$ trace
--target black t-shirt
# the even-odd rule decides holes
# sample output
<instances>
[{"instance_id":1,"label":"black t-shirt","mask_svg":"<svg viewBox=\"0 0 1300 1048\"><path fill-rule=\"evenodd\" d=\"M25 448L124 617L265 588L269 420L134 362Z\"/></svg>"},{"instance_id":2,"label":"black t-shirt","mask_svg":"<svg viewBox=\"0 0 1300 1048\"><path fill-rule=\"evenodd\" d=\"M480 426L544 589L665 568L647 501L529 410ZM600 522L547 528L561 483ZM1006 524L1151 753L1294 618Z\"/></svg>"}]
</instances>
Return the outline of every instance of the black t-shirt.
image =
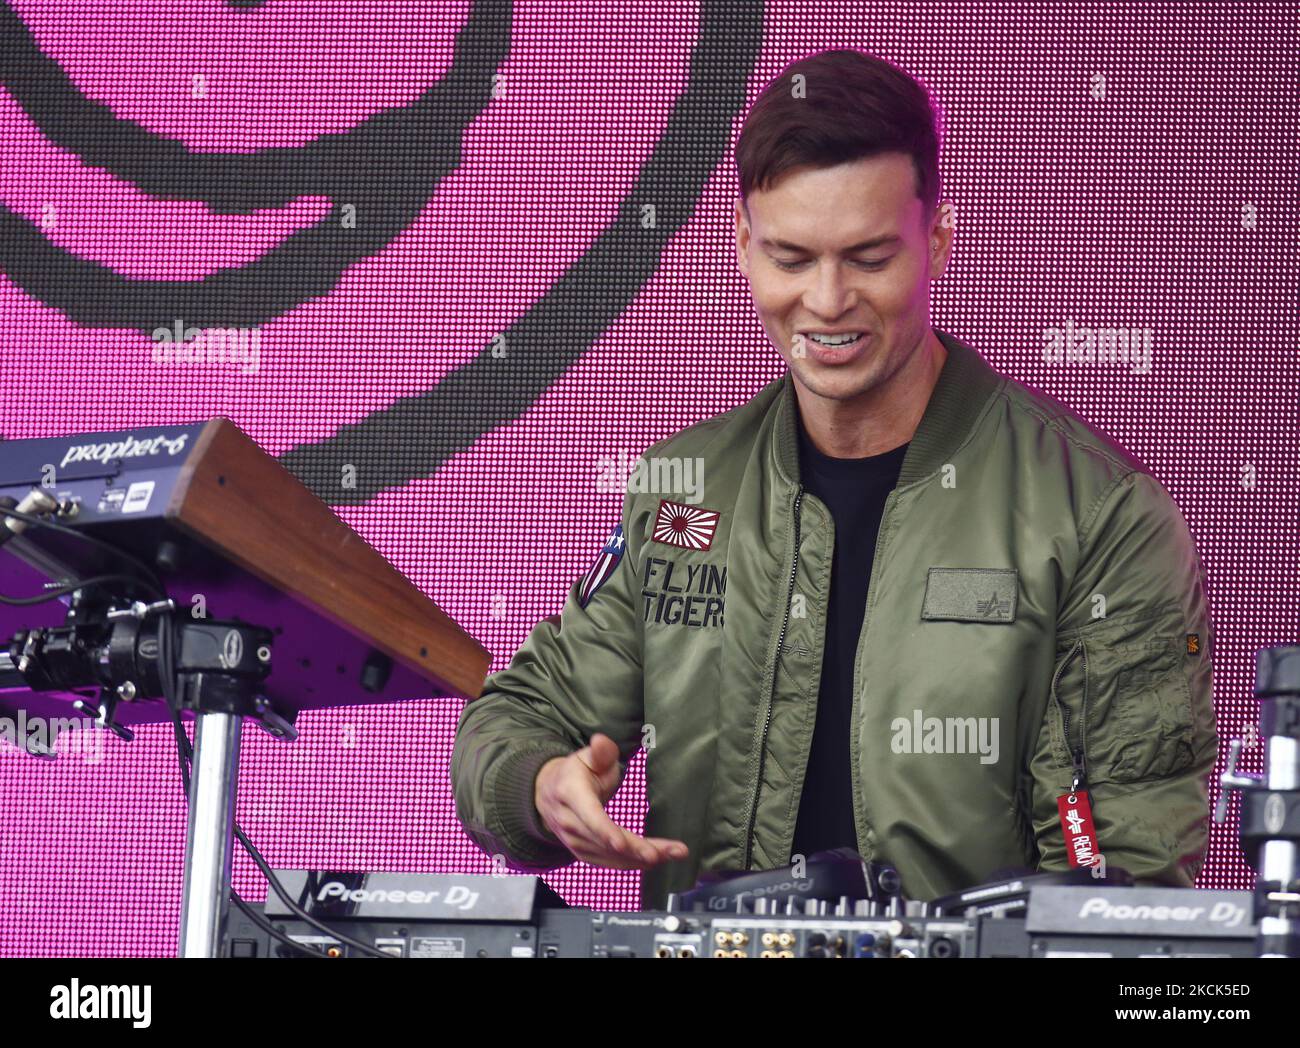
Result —
<instances>
[{"instance_id":1,"label":"black t-shirt","mask_svg":"<svg viewBox=\"0 0 1300 1048\"><path fill-rule=\"evenodd\" d=\"M805 489L826 504L834 520L835 541L822 668L814 734L793 842L793 852L807 856L826 849L858 846L853 810L854 778L850 762L850 725L856 652L864 616L876 540L887 497L896 484L908 444L878 455L854 459L831 458L817 450L799 423L801 477Z\"/></svg>"}]
</instances>

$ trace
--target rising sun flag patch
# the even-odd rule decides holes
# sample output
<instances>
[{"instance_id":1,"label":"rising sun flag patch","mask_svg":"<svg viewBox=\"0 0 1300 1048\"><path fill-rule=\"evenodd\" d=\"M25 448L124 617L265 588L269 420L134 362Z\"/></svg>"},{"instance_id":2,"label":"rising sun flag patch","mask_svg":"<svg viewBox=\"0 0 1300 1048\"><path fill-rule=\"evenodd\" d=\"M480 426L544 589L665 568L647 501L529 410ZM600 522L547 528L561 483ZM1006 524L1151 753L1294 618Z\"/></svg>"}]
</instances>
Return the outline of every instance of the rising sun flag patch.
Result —
<instances>
[{"instance_id":1,"label":"rising sun flag patch","mask_svg":"<svg viewBox=\"0 0 1300 1048\"><path fill-rule=\"evenodd\" d=\"M720 518L720 512L677 503L661 499L652 535L652 541L687 549L702 550L709 549Z\"/></svg>"}]
</instances>

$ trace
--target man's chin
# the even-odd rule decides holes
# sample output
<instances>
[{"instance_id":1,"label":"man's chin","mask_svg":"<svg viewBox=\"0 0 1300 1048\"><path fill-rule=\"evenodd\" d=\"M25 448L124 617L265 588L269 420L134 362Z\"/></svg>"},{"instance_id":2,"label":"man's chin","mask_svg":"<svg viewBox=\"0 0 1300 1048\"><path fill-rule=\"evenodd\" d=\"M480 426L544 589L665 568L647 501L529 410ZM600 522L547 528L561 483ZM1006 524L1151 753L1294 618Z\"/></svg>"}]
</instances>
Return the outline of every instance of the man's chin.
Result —
<instances>
[{"instance_id":1,"label":"man's chin","mask_svg":"<svg viewBox=\"0 0 1300 1048\"><path fill-rule=\"evenodd\" d=\"M811 393L822 398L837 401L845 401L855 399L870 390L875 385L873 373L859 362L857 366L824 366L804 360L792 362L791 369L796 381Z\"/></svg>"}]
</instances>

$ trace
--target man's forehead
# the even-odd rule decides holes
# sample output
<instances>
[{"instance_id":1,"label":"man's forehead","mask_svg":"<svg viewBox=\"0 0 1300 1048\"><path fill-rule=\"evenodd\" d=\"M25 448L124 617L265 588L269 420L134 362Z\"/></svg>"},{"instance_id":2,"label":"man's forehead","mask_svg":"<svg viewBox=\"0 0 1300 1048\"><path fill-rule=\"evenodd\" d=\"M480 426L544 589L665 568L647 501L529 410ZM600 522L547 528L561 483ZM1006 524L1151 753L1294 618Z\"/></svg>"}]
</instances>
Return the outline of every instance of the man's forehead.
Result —
<instances>
[{"instance_id":1,"label":"man's forehead","mask_svg":"<svg viewBox=\"0 0 1300 1048\"><path fill-rule=\"evenodd\" d=\"M747 219L756 242L761 248L771 250L827 249L847 253L889 247L911 237L917 225L924 225L926 216L920 201L914 195L904 199L900 207L890 200L864 198L850 202L825 202L819 205L768 198L763 200L749 199L747 211Z\"/></svg>"},{"instance_id":2,"label":"man's forehead","mask_svg":"<svg viewBox=\"0 0 1300 1048\"><path fill-rule=\"evenodd\" d=\"M878 237L896 235L911 224L911 217L924 211L916 194L911 160L906 154L890 153L830 167L802 166L786 172L766 190L752 190L745 209L755 232L763 238L800 244L813 237L832 238L845 248Z\"/></svg>"}]
</instances>

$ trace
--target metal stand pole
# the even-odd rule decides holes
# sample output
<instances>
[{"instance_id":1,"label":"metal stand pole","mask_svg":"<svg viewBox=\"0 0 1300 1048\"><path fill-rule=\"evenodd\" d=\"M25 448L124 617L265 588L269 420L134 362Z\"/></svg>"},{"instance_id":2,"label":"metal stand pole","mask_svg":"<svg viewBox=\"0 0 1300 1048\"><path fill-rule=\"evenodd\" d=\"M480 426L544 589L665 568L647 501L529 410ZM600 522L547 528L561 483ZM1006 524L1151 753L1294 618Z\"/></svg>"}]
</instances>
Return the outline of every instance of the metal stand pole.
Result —
<instances>
[{"instance_id":1,"label":"metal stand pole","mask_svg":"<svg viewBox=\"0 0 1300 1048\"><path fill-rule=\"evenodd\" d=\"M1222 823L1227 816L1229 791L1240 791L1242 802L1239 832L1244 853L1257 872L1253 914L1257 925L1257 956L1271 958L1300 958L1300 646L1281 646L1258 650L1255 695L1261 700L1260 733L1266 741L1265 776L1241 775L1235 770L1243 750L1243 739L1232 739L1227 767L1220 780L1223 787L1214 819Z\"/></svg>"},{"instance_id":2,"label":"metal stand pole","mask_svg":"<svg viewBox=\"0 0 1300 1048\"><path fill-rule=\"evenodd\" d=\"M231 877L233 836L242 716L228 713L206 712L198 714L196 721L186 845L183 904L179 956L184 957L215 957L219 954L227 914Z\"/></svg>"},{"instance_id":3,"label":"metal stand pole","mask_svg":"<svg viewBox=\"0 0 1300 1048\"><path fill-rule=\"evenodd\" d=\"M1265 899L1271 904L1258 921L1259 957L1296 957L1300 933L1300 896L1295 889L1300 871L1297 867L1297 845L1294 839L1274 839L1263 842L1257 873L1259 882L1270 887ZM1268 736L1264 788L1281 801L1281 793L1300 790L1300 742L1294 737L1276 734ZM1272 808L1285 810L1285 803L1275 803Z\"/></svg>"}]
</instances>

